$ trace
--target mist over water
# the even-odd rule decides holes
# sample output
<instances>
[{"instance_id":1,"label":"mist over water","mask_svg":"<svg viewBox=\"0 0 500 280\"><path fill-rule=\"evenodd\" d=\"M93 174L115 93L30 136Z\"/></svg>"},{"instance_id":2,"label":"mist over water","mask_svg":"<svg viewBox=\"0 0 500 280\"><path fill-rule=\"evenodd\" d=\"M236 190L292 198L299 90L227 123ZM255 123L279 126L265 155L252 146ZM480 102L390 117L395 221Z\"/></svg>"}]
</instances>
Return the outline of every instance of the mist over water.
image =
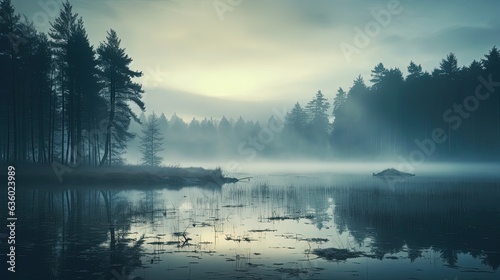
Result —
<instances>
[{"instance_id":1,"label":"mist over water","mask_svg":"<svg viewBox=\"0 0 500 280\"><path fill-rule=\"evenodd\" d=\"M260 175L269 174L307 174L313 176L317 174L359 175L363 176L373 174L389 168L395 168L401 171L413 173L419 176L445 177L462 178L466 177L483 178L500 178L500 163L482 162L446 162L434 163L412 164L408 162L390 161L379 162L353 161L322 161L306 159L302 160L295 159L286 161L282 160L256 160L251 162L243 161L236 161L232 159L225 159L210 161L186 159L183 160L180 159L172 161L164 161L164 165L168 166L173 165L178 165L184 167L196 167L201 166L209 168L221 167L228 175L239 174L239 173Z\"/></svg>"}]
</instances>

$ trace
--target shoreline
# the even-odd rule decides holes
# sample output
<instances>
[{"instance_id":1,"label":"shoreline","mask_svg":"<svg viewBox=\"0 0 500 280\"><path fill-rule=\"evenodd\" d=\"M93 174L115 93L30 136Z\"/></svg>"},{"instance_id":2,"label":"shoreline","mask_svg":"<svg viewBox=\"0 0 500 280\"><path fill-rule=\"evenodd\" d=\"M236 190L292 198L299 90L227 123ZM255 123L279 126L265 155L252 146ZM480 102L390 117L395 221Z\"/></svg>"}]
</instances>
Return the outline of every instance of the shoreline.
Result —
<instances>
[{"instance_id":1,"label":"shoreline","mask_svg":"<svg viewBox=\"0 0 500 280\"><path fill-rule=\"evenodd\" d=\"M201 167L153 167L133 165L105 167L81 166L73 168L66 166L59 166L55 165L56 168L49 164L32 165L18 164L12 164L16 170L16 185L28 187L48 187L55 188L80 187L85 186L89 188L96 187L132 187L147 188L152 186L159 187L179 188L191 186L221 187L225 184L238 182L238 179L224 176L223 172L220 168L210 169L205 169Z\"/></svg>"}]
</instances>

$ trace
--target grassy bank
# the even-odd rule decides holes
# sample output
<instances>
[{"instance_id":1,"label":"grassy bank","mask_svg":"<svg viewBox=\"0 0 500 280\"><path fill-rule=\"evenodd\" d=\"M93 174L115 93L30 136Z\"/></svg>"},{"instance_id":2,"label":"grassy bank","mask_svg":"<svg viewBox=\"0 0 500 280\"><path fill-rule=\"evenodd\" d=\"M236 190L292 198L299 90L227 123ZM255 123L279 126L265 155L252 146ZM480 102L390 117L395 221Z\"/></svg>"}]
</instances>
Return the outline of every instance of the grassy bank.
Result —
<instances>
[{"instance_id":1,"label":"grassy bank","mask_svg":"<svg viewBox=\"0 0 500 280\"><path fill-rule=\"evenodd\" d=\"M186 186L202 186L219 187L226 183L233 183L239 181L235 178L229 178L224 176L223 172L220 168L212 169L206 169L198 167L190 167L186 168L176 167L121 166L111 167L91 167L87 166L83 167L72 168L61 166L55 168L50 165L13 165L16 169L16 185L33 187L42 186L62 187L73 186L85 186L89 187L96 186L110 186L123 187L128 186L140 188L152 186L178 188Z\"/></svg>"}]
</instances>

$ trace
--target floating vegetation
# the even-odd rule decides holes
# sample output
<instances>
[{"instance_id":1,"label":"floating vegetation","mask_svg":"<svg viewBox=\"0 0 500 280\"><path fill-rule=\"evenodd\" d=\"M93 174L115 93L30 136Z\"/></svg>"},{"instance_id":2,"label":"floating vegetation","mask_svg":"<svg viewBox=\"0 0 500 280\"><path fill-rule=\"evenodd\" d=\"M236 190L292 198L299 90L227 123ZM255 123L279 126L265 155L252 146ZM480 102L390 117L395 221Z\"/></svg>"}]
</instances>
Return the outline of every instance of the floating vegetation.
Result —
<instances>
[{"instance_id":1,"label":"floating vegetation","mask_svg":"<svg viewBox=\"0 0 500 280\"><path fill-rule=\"evenodd\" d=\"M315 217L314 215L310 214L306 215L300 216L273 216L266 219L271 220L291 220L308 219L314 219Z\"/></svg>"},{"instance_id":2,"label":"floating vegetation","mask_svg":"<svg viewBox=\"0 0 500 280\"><path fill-rule=\"evenodd\" d=\"M329 241L329 239L323 238L306 238L304 239L300 239L300 241L304 241L316 243L325 243Z\"/></svg>"},{"instance_id":3,"label":"floating vegetation","mask_svg":"<svg viewBox=\"0 0 500 280\"><path fill-rule=\"evenodd\" d=\"M256 232L254 233L261 232L275 232L278 230L264 229L255 229L253 230L249 230L249 232Z\"/></svg>"},{"instance_id":4,"label":"floating vegetation","mask_svg":"<svg viewBox=\"0 0 500 280\"><path fill-rule=\"evenodd\" d=\"M202 227L212 227L213 225L209 223L203 222L201 223L194 223L192 224L194 228L195 227L197 226Z\"/></svg>"},{"instance_id":5,"label":"floating vegetation","mask_svg":"<svg viewBox=\"0 0 500 280\"><path fill-rule=\"evenodd\" d=\"M351 251L347 249L327 248L325 248L327 249L315 249L311 252L317 256L327 260L334 261L346 260L350 258L357 258L365 255L361 252Z\"/></svg>"},{"instance_id":6,"label":"floating vegetation","mask_svg":"<svg viewBox=\"0 0 500 280\"><path fill-rule=\"evenodd\" d=\"M286 234L276 235L276 236L285 238L286 239L293 239L299 241L303 239L304 238L300 238L304 235L300 234L294 233L284 233Z\"/></svg>"},{"instance_id":7,"label":"floating vegetation","mask_svg":"<svg viewBox=\"0 0 500 280\"><path fill-rule=\"evenodd\" d=\"M240 208L245 206L243 204L239 204L237 205L227 205L221 206L224 208Z\"/></svg>"},{"instance_id":8,"label":"floating vegetation","mask_svg":"<svg viewBox=\"0 0 500 280\"><path fill-rule=\"evenodd\" d=\"M238 237L234 238L228 235L228 236L225 237L225 240L230 241L240 242L243 241L248 242L255 241L257 241L248 237L242 237L244 238Z\"/></svg>"},{"instance_id":9,"label":"floating vegetation","mask_svg":"<svg viewBox=\"0 0 500 280\"><path fill-rule=\"evenodd\" d=\"M153 242L149 242L146 244L155 245L162 245L166 243L159 241L155 241Z\"/></svg>"}]
</instances>

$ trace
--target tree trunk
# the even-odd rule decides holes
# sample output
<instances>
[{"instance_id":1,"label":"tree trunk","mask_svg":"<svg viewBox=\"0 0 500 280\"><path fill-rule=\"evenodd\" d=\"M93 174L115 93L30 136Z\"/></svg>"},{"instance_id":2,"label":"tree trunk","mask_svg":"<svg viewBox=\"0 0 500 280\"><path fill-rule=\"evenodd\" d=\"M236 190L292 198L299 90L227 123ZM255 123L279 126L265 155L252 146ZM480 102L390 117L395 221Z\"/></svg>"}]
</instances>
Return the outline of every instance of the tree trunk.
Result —
<instances>
[{"instance_id":1,"label":"tree trunk","mask_svg":"<svg viewBox=\"0 0 500 280\"><path fill-rule=\"evenodd\" d=\"M65 111L64 87L63 68L62 65L60 71L61 79L61 101L62 105L61 118L61 144L60 142L61 148L61 162L64 163L64 134L65 128L64 130Z\"/></svg>"},{"instance_id":2,"label":"tree trunk","mask_svg":"<svg viewBox=\"0 0 500 280\"><path fill-rule=\"evenodd\" d=\"M105 146L105 151L103 156L100 162L99 166L104 166L105 163L108 157L109 153L111 153L110 148L111 150L111 130L112 124L114 120L115 106L115 87L113 79L111 79L110 90L110 113L108 122L107 126L107 130ZM111 165L111 162L109 162L109 165Z\"/></svg>"}]
</instances>

